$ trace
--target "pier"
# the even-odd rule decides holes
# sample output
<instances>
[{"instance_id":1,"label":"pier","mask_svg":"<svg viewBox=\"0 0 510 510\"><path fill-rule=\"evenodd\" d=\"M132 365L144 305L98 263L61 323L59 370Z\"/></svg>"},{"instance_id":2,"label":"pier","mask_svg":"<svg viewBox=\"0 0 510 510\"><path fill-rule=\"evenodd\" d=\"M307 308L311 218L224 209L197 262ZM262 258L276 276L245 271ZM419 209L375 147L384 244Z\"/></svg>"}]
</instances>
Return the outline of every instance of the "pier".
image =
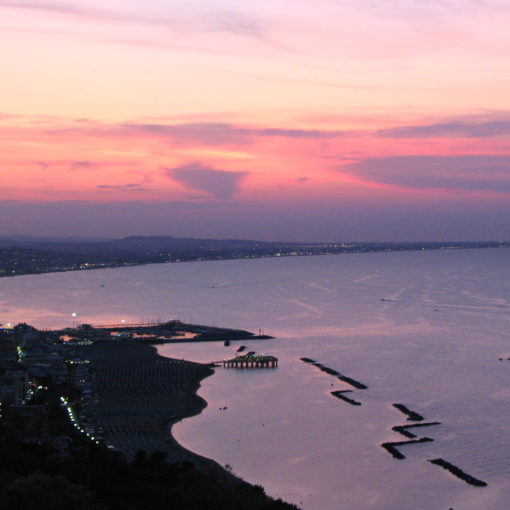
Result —
<instances>
[{"instance_id":1,"label":"pier","mask_svg":"<svg viewBox=\"0 0 510 510\"><path fill-rule=\"evenodd\" d=\"M278 358L273 356L265 355L258 355L253 352L249 352L249 353L226 360L223 360L223 367L228 368L276 368L278 365Z\"/></svg>"}]
</instances>

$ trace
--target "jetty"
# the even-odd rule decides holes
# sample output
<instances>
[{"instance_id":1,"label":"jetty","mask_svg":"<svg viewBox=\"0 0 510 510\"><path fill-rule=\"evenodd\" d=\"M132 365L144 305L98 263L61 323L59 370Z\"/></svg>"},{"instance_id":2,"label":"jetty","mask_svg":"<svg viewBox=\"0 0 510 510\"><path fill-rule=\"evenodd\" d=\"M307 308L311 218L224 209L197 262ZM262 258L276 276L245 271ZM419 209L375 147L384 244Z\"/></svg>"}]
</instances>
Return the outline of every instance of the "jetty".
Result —
<instances>
[{"instance_id":1,"label":"jetty","mask_svg":"<svg viewBox=\"0 0 510 510\"><path fill-rule=\"evenodd\" d=\"M223 367L228 368L276 368L278 365L278 358L270 355L258 355L254 352L248 352L247 354L228 359L222 361Z\"/></svg>"},{"instance_id":2,"label":"jetty","mask_svg":"<svg viewBox=\"0 0 510 510\"><path fill-rule=\"evenodd\" d=\"M242 340L264 340L274 338L261 333L257 335L249 331L212 326L184 323L178 320L171 320L165 322L141 323L128 323L92 325L88 324L80 324L71 328L66 328L55 332L61 335L62 339L68 341L114 341L118 342L133 341L153 345L167 343L223 342L227 347L231 341Z\"/></svg>"}]
</instances>

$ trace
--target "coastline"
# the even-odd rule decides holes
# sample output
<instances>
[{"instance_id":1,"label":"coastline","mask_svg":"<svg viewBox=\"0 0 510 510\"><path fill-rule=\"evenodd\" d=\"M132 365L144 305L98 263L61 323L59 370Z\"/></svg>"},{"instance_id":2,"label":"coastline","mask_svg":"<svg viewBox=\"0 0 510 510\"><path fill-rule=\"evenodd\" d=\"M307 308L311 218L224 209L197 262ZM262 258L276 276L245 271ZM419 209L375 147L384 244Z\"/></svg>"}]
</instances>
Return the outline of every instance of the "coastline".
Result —
<instances>
[{"instance_id":1,"label":"coastline","mask_svg":"<svg viewBox=\"0 0 510 510\"><path fill-rule=\"evenodd\" d=\"M185 255L176 256L169 253L163 258L139 257L135 260L113 261L108 258L90 263L90 256L85 256L78 262L73 262L69 265L62 265L58 258L75 254L67 251L51 251L43 253L44 257L40 259L40 253L36 252L30 254L28 261L40 264L29 268L13 267L0 261L0 278L31 275L38 275L65 272L88 271L92 270L120 268L158 264L168 264L192 262L210 262L228 260L243 260L269 258L301 257L367 253L423 251L470 249L489 249L510 248L510 242L494 241L473 241L461 242L425 242L353 243L308 243L292 245L282 248L261 253L248 253L243 255L227 253L213 255L209 252L189 257ZM0 260L5 252L19 249L13 246L0 248ZM54 259L52 263L43 268L39 265L49 257Z\"/></svg>"},{"instance_id":2,"label":"coastline","mask_svg":"<svg viewBox=\"0 0 510 510\"><path fill-rule=\"evenodd\" d=\"M203 364L160 356L154 346L137 343L97 342L91 346L80 346L80 351L89 359L95 375L93 399L87 410L87 414L103 431L104 442L110 447L123 453L127 460L133 460L140 450L150 454L156 451L165 452L167 462L192 462L197 469L213 475L224 482L247 483L227 471L214 460L199 455L185 448L177 442L172 434L172 426L184 419L197 415L207 406L207 402L197 394L201 381L215 373L211 368Z\"/></svg>"},{"instance_id":3,"label":"coastline","mask_svg":"<svg viewBox=\"0 0 510 510\"><path fill-rule=\"evenodd\" d=\"M120 509L131 508L166 508L170 500L176 508L188 509L205 508L215 509L234 508L249 510L290 509L298 510L296 506L268 496L261 486L248 483L214 461L189 451L176 441L172 434L172 426L184 418L199 414L208 403L196 394L202 380L215 372L208 365L160 356L155 347L147 343L98 340L94 342L84 341L64 349L63 357L47 377L46 388L42 376L29 404L7 403L0 436L1 469L11 478L29 487L29 497L33 498L33 487L43 487L36 494L37 504L47 503L48 491L54 490L59 503L63 487L74 487L68 504L72 507L80 498L100 505L85 503L83 507ZM46 352L44 346L58 350L58 332L40 332L24 323L2 337L10 348L5 351L4 367L18 366L15 353L28 364L25 374L37 368L40 359L56 360L57 352ZM0 489L1 496L12 496L5 482ZM70 371L65 379L59 377L64 364ZM19 506L19 498L6 506Z\"/></svg>"}]
</instances>

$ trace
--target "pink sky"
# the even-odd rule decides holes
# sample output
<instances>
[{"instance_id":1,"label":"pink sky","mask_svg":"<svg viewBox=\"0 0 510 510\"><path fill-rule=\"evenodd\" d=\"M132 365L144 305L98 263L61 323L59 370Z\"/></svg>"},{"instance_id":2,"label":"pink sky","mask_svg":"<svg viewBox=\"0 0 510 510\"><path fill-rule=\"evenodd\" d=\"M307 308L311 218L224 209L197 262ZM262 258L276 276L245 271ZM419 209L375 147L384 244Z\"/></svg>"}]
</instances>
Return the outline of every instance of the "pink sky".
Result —
<instances>
[{"instance_id":1,"label":"pink sky","mask_svg":"<svg viewBox=\"0 0 510 510\"><path fill-rule=\"evenodd\" d=\"M0 0L0 46L3 50L0 77L0 234L120 236L134 234L155 234L297 240L510 239L510 59L510 6L504 1L394 1L274 0L251 3L226 0L176 2L165 0L63 1Z\"/></svg>"}]
</instances>

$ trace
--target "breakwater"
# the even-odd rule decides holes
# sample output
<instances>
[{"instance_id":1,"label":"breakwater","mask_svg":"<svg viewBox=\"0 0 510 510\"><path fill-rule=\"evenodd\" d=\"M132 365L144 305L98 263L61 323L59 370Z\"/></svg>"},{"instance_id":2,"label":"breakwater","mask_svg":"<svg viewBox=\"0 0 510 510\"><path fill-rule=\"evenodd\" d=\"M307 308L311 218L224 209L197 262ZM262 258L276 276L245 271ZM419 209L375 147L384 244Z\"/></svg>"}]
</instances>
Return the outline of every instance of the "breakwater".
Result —
<instances>
[{"instance_id":1,"label":"breakwater","mask_svg":"<svg viewBox=\"0 0 510 510\"><path fill-rule=\"evenodd\" d=\"M361 405L361 403L345 396L345 393L350 393L353 391L351 390L339 390L335 391L332 391L331 394L337 398L342 400L352 405L359 406Z\"/></svg>"},{"instance_id":2,"label":"breakwater","mask_svg":"<svg viewBox=\"0 0 510 510\"><path fill-rule=\"evenodd\" d=\"M472 476L466 473L462 470L456 466L448 462L441 458L433 459L428 461L432 463L439 466L448 471L455 476L460 479L471 485L482 487L487 486L487 483Z\"/></svg>"},{"instance_id":3,"label":"breakwater","mask_svg":"<svg viewBox=\"0 0 510 510\"><path fill-rule=\"evenodd\" d=\"M381 447L385 449L395 458L400 460L406 458L404 454L399 451L396 447L401 446L413 444L418 444L426 442L432 442L433 440L432 438L424 437L423 438L408 440L409 441L386 442L381 444Z\"/></svg>"},{"instance_id":4,"label":"breakwater","mask_svg":"<svg viewBox=\"0 0 510 510\"><path fill-rule=\"evenodd\" d=\"M410 439L406 441L383 442L380 446L393 456L395 459L402 460L406 458L404 454L397 447L430 442L434 439L427 437L423 437L416 439L417 435L409 429L415 430L427 427L441 425L442 422L434 421L428 422L393 426L392 430ZM460 479L471 485L481 487L487 486L487 483L472 476L464 472L463 470L441 458L429 460L432 464L438 465ZM412 421L422 421L424 417L400 403L396 403L392 405L404 414L408 416L407 420Z\"/></svg>"},{"instance_id":5,"label":"breakwater","mask_svg":"<svg viewBox=\"0 0 510 510\"><path fill-rule=\"evenodd\" d=\"M316 367L323 372L336 377L340 380L358 389L368 389L368 386L350 377L348 377L333 369L322 364L311 358L306 357L302 357L299 359L305 363L310 364Z\"/></svg>"},{"instance_id":6,"label":"breakwater","mask_svg":"<svg viewBox=\"0 0 510 510\"><path fill-rule=\"evenodd\" d=\"M338 379L358 389L368 389L368 386L353 379L349 377L339 374Z\"/></svg>"},{"instance_id":7,"label":"breakwater","mask_svg":"<svg viewBox=\"0 0 510 510\"><path fill-rule=\"evenodd\" d=\"M396 426L392 427L392 430L397 432L404 436L409 438L413 438L417 437L416 435L409 431L409 429L414 428L426 427L430 426L439 425L442 423L440 422L429 422L427 423L421 423L417 424L407 425Z\"/></svg>"},{"instance_id":8,"label":"breakwater","mask_svg":"<svg viewBox=\"0 0 510 510\"><path fill-rule=\"evenodd\" d=\"M424 416L406 406L402 403L393 403L392 406L406 416L408 421L424 423L417 423L393 426L392 431L396 432L408 438L408 440L400 441L387 441L379 445L385 450L394 458L398 460L404 460L406 457L400 448L408 446L433 442L433 439L429 437L418 437L415 431L422 428L441 425L441 422L437 421L423 422ZM473 486L484 487L487 483L468 474L456 466L440 458L428 461L439 466L448 471L458 478ZM300 360L305 363L314 366L323 372L336 378L358 389L369 389L366 385L349 377L344 376L339 372L318 362L314 359L307 357L301 357ZM329 393L336 398L348 403L353 406L362 406L361 402L348 397L346 394L353 393L353 390L334 390Z\"/></svg>"},{"instance_id":9,"label":"breakwater","mask_svg":"<svg viewBox=\"0 0 510 510\"><path fill-rule=\"evenodd\" d=\"M433 438L425 437L414 439L418 436L408 430L414 428L426 427L441 424L438 422L429 422L427 423L423 423L408 425L397 425L392 427L392 430L411 439L404 441L384 442L380 446L391 454L395 458L401 460L406 458L405 456L397 447L414 444L418 444L426 442L432 442ZM414 421L420 421L424 419L421 415L411 410L403 404L399 403L394 403L393 406L408 417L407 420Z\"/></svg>"},{"instance_id":10,"label":"breakwater","mask_svg":"<svg viewBox=\"0 0 510 510\"><path fill-rule=\"evenodd\" d=\"M352 386L358 389L367 389L368 387L362 383L351 378L343 375L338 371L324 365L311 358L305 357L301 357L300 360L317 368L321 371L327 374L335 377L339 380ZM344 394L353 392L353 390L337 390L329 392L333 396L354 406L362 406L361 402L348 397Z\"/></svg>"},{"instance_id":11,"label":"breakwater","mask_svg":"<svg viewBox=\"0 0 510 510\"><path fill-rule=\"evenodd\" d=\"M394 403L393 406L394 407L402 412L402 413L407 415L409 421L421 421L425 418L419 414L411 410L404 405L400 403Z\"/></svg>"}]
</instances>

